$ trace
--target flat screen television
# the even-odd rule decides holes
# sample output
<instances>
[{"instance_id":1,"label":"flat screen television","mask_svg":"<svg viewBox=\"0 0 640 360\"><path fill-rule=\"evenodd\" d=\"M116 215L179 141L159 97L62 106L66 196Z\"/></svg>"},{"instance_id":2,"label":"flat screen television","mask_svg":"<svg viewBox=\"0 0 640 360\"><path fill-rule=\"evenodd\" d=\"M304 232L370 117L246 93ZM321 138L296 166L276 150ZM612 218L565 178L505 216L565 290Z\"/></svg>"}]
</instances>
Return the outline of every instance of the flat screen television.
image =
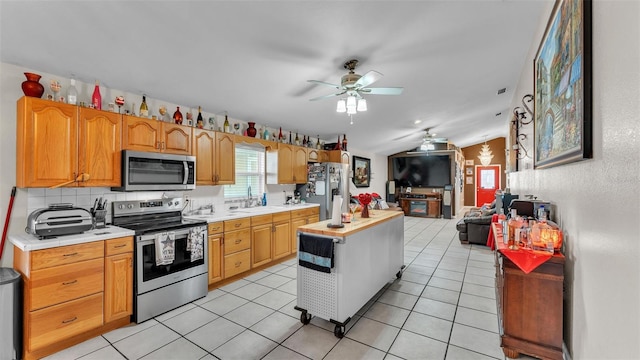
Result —
<instances>
[{"instance_id":1,"label":"flat screen television","mask_svg":"<svg viewBox=\"0 0 640 360\"><path fill-rule=\"evenodd\" d=\"M392 158L393 178L396 182L396 186L410 187L443 187L451 183L450 157L447 155L419 155L415 156L398 157Z\"/></svg>"}]
</instances>

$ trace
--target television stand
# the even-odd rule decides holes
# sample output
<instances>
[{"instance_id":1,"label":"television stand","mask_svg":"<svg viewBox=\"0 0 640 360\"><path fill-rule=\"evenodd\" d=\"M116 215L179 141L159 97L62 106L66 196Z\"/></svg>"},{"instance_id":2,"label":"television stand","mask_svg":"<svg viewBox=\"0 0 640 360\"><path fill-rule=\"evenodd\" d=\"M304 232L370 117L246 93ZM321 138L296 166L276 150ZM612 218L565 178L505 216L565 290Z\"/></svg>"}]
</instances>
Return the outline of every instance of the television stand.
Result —
<instances>
[{"instance_id":1,"label":"television stand","mask_svg":"<svg viewBox=\"0 0 640 360\"><path fill-rule=\"evenodd\" d=\"M435 218L440 218L441 214L441 207L442 197L440 193L427 193L423 194L402 194L400 198L400 205L406 216L424 217Z\"/></svg>"}]
</instances>

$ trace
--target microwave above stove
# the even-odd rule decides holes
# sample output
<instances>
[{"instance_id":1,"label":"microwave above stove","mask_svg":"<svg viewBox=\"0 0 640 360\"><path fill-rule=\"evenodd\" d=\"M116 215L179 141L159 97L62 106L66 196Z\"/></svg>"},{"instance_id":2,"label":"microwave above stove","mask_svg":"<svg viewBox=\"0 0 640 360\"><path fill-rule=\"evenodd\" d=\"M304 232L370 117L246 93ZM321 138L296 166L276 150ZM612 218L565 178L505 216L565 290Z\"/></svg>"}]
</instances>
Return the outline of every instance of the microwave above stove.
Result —
<instances>
[{"instance_id":1,"label":"microwave above stove","mask_svg":"<svg viewBox=\"0 0 640 360\"><path fill-rule=\"evenodd\" d=\"M123 150L121 159L122 169L121 173L122 179L121 186L111 188L115 191L153 191L176 190L191 190L195 189L195 176L196 166L195 162L196 158L191 156L159 153Z\"/></svg>"}]
</instances>

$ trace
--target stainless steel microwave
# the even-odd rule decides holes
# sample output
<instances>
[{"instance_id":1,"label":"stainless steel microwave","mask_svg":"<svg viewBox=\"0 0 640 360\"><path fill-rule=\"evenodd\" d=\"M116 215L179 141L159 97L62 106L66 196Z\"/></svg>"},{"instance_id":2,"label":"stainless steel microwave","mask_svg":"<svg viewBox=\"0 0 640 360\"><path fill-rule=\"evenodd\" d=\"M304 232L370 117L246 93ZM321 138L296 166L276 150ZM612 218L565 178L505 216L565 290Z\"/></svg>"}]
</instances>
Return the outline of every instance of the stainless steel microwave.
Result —
<instances>
[{"instance_id":1,"label":"stainless steel microwave","mask_svg":"<svg viewBox=\"0 0 640 360\"><path fill-rule=\"evenodd\" d=\"M113 187L112 190L117 191L152 191L175 190L191 190L195 189L195 157L191 156L137 151L123 150L121 159L122 169L121 173L122 179L121 187Z\"/></svg>"}]
</instances>

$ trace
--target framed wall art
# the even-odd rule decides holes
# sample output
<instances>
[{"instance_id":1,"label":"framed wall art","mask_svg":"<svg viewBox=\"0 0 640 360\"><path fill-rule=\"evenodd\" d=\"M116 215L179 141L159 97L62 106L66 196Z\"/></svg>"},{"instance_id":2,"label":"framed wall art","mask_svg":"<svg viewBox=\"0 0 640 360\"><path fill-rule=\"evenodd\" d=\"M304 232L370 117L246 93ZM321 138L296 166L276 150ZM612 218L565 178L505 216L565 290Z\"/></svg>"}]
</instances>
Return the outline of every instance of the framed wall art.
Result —
<instances>
[{"instance_id":1,"label":"framed wall art","mask_svg":"<svg viewBox=\"0 0 640 360\"><path fill-rule=\"evenodd\" d=\"M370 159L362 157L353 156L353 182L356 187L370 187Z\"/></svg>"},{"instance_id":2,"label":"framed wall art","mask_svg":"<svg viewBox=\"0 0 640 360\"><path fill-rule=\"evenodd\" d=\"M592 157L592 120L591 35L591 0L557 0L534 60L534 168L545 168L582 160Z\"/></svg>"}]
</instances>

